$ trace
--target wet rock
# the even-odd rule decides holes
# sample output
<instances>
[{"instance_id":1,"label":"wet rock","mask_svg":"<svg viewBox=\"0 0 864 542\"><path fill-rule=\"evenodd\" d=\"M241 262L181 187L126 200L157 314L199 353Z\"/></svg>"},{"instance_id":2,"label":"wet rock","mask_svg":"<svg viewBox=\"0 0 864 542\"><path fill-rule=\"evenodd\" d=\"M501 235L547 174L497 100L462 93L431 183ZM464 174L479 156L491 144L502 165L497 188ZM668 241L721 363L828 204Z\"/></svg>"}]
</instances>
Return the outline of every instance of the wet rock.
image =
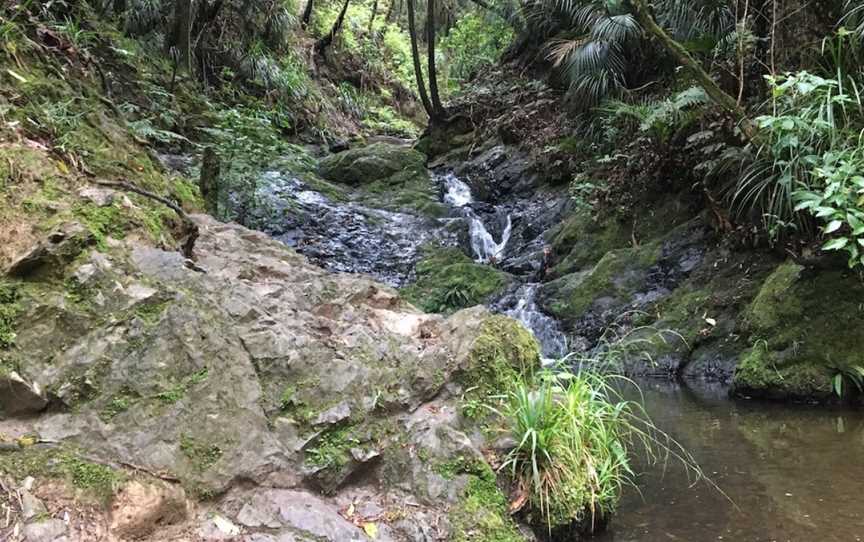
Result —
<instances>
[{"instance_id":1,"label":"wet rock","mask_svg":"<svg viewBox=\"0 0 864 542\"><path fill-rule=\"evenodd\" d=\"M42 272L50 274L62 273L63 268L71 262L84 250L95 242L91 233L78 223L67 223L62 225L45 239L14 260L8 269L7 274L13 277L24 277Z\"/></svg>"},{"instance_id":2,"label":"wet rock","mask_svg":"<svg viewBox=\"0 0 864 542\"><path fill-rule=\"evenodd\" d=\"M778 266L762 284L757 295L745 312L745 332L749 333L749 348L742 353L734 378L735 391L740 394L773 398L828 399L832 393L832 380L837 374L846 379L861 366L861 353L864 349L864 336L860 329L864 287L858 278L842 269L809 269L791 261Z\"/></svg>"},{"instance_id":3,"label":"wet rock","mask_svg":"<svg viewBox=\"0 0 864 542\"><path fill-rule=\"evenodd\" d=\"M0 412L9 415L21 415L37 413L43 410L47 406L48 400L36 382L30 383L26 381L16 371L0 374Z\"/></svg>"},{"instance_id":4,"label":"wet rock","mask_svg":"<svg viewBox=\"0 0 864 542\"><path fill-rule=\"evenodd\" d=\"M426 158L423 154L408 147L391 145L384 143L376 143L367 146L349 150L325 158L320 161L319 172L322 177L329 180L350 185L363 185L389 178L388 184L395 184L399 181L393 177L400 176L404 182L405 178L415 177L428 177L425 167Z\"/></svg>"},{"instance_id":5,"label":"wet rock","mask_svg":"<svg viewBox=\"0 0 864 542\"><path fill-rule=\"evenodd\" d=\"M153 481L148 483L138 480L131 480L116 495L111 506L110 521L110 529L113 534L121 538L136 539L146 537L158 528L183 522L187 517L187 504L184 491L181 487Z\"/></svg>"}]
</instances>

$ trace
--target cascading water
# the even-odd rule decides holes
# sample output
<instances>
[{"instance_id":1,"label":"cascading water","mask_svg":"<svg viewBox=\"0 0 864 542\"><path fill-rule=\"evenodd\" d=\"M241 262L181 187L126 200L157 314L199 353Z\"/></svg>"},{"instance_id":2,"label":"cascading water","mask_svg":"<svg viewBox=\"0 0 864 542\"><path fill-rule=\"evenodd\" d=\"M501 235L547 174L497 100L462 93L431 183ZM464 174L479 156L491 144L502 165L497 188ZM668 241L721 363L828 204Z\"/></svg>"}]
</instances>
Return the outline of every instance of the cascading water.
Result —
<instances>
[{"instance_id":1,"label":"cascading water","mask_svg":"<svg viewBox=\"0 0 864 542\"><path fill-rule=\"evenodd\" d=\"M494 308L519 321L534 334L540 344L544 361L557 361L568 354L568 344L566 336L561 330L558 322L540 310L536 303L536 296L540 287L540 283L525 283L513 292L503 297L496 304Z\"/></svg>"},{"instance_id":2,"label":"cascading water","mask_svg":"<svg viewBox=\"0 0 864 542\"><path fill-rule=\"evenodd\" d=\"M462 210L464 215L469 221L469 231L471 248L478 263L488 263L500 260L512 233L512 221L509 213L506 218L506 224L502 233L501 241L497 242L487 229L484 223L468 205L473 202L470 187L450 172L441 177L441 181L445 188L444 202Z\"/></svg>"},{"instance_id":3,"label":"cascading water","mask_svg":"<svg viewBox=\"0 0 864 542\"><path fill-rule=\"evenodd\" d=\"M540 283L525 283L501 298L492 308L519 321L534 334L541 346L543 358L547 360L558 360L567 354L567 340L557 321L542 312L536 304L536 297ZM472 250L478 263L493 263L500 260L512 234L512 220L508 213L500 244L496 243L482 221L468 206L473 200L469 186L450 172L441 177L441 181L445 188L444 201L454 207L462 209L465 216L469 221L469 232Z\"/></svg>"}]
</instances>

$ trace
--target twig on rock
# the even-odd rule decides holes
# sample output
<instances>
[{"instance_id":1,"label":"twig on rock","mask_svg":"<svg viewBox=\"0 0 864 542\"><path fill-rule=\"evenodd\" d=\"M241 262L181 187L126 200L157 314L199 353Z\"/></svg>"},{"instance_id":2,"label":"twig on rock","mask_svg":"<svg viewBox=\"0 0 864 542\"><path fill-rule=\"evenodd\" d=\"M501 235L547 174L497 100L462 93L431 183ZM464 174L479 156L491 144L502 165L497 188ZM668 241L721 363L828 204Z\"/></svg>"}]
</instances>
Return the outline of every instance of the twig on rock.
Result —
<instances>
[{"instance_id":1,"label":"twig on rock","mask_svg":"<svg viewBox=\"0 0 864 542\"><path fill-rule=\"evenodd\" d=\"M184 256L190 260L194 260L194 246L199 236L199 229L197 225L185 211L173 201L143 189L135 185L125 181L113 181L95 180L94 183L98 185L132 192L147 198L152 199L172 209L178 216L184 224L186 231L186 239L183 241L181 249Z\"/></svg>"}]
</instances>

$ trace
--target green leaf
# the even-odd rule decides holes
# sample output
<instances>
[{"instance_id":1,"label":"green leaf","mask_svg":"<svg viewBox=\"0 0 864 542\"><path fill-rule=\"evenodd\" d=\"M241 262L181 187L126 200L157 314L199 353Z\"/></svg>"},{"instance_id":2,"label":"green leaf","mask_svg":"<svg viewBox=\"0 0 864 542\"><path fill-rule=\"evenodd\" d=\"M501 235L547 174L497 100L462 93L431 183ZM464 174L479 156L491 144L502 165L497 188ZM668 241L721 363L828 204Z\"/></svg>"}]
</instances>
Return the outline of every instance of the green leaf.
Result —
<instances>
[{"instance_id":1,"label":"green leaf","mask_svg":"<svg viewBox=\"0 0 864 542\"><path fill-rule=\"evenodd\" d=\"M839 220L832 220L827 226L824 231L825 234L829 234L834 232L838 230L843 224L843 222Z\"/></svg>"},{"instance_id":2,"label":"green leaf","mask_svg":"<svg viewBox=\"0 0 864 542\"><path fill-rule=\"evenodd\" d=\"M842 249L847 246L848 242L848 238L838 238L829 241L822 246L822 250L826 251L837 250Z\"/></svg>"},{"instance_id":3,"label":"green leaf","mask_svg":"<svg viewBox=\"0 0 864 542\"><path fill-rule=\"evenodd\" d=\"M838 211L834 207L830 207L821 206L816 208L816 217L819 218L823 217L828 216Z\"/></svg>"}]
</instances>

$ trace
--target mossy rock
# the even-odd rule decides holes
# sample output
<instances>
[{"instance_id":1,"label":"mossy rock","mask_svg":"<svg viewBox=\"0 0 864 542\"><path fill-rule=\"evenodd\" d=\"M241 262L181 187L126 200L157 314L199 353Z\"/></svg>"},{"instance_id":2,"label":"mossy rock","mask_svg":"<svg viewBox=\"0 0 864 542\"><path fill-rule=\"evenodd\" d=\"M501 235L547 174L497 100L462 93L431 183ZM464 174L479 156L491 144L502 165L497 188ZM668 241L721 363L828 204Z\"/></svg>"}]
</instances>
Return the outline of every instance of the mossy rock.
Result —
<instances>
[{"instance_id":1,"label":"mossy rock","mask_svg":"<svg viewBox=\"0 0 864 542\"><path fill-rule=\"evenodd\" d=\"M779 265L765 281L746 313L745 327L750 333L752 347L741 356L734 380L736 392L743 394L774 398L823 399L831 395L833 377L864 365L864 335L860 327L864 313L864 284L856 277L839 270L818 271L806 269L792 261Z\"/></svg>"},{"instance_id":2,"label":"mossy rock","mask_svg":"<svg viewBox=\"0 0 864 542\"><path fill-rule=\"evenodd\" d=\"M657 261L660 256L661 248L659 243L652 243L635 248L618 249L607 252L593 268L587 271L570 274L543 285L539 299L544 309L557 318L568 323L574 323L592 310L603 312L622 307L629 302L633 295L645 287L648 271Z\"/></svg>"},{"instance_id":3,"label":"mossy rock","mask_svg":"<svg viewBox=\"0 0 864 542\"><path fill-rule=\"evenodd\" d=\"M389 184L403 184L417 177L428 176L425 166L426 156L412 148L381 143L375 143L367 146L349 150L326 157L319 162L319 174L326 180L354 186L366 185L377 181L390 180Z\"/></svg>"},{"instance_id":4,"label":"mossy rock","mask_svg":"<svg viewBox=\"0 0 864 542\"><path fill-rule=\"evenodd\" d=\"M626 221L613 215L598 217L588 210L580 210L572 214L563 222L547 234L555 264L549 272L549 277L556 278L591 267L610 251L625 248L633 244L634 239L643 244L647 244L658 239L693 216L688 207L679 197L671 197L662 202L644 204L645 210L635 217L629 217Z\"/></svg>"},{"instance_id":5,"label":"mossy rock","mask_svg":"<svg viewBox=\"0 0 864 542\"><path fill-rule=\"evenodd\" d=\"M401 290L403 298L427 312L447 312L485 303L495 293L501 290L509 281L508 275L490 266L476 263L457 248L436 248L427 250L423 258L416 266L417 279L415 283Z\"/></svg>"},{"instance_id":6,"label":"mossy rock","mask_svg":"<svg viewBox=\"0 0 864 542\"><path fill-rule=\"evenodd\" d=\"M468 388L480 394L483 399L488 399L489 395L505 393L515 382L523 381L531 376L540 366L540 347L534 336L519 322L506 316L497 315L488 318L482 323L479 334L473 343L462 380Z\"/></svg>"}]
</instances>

